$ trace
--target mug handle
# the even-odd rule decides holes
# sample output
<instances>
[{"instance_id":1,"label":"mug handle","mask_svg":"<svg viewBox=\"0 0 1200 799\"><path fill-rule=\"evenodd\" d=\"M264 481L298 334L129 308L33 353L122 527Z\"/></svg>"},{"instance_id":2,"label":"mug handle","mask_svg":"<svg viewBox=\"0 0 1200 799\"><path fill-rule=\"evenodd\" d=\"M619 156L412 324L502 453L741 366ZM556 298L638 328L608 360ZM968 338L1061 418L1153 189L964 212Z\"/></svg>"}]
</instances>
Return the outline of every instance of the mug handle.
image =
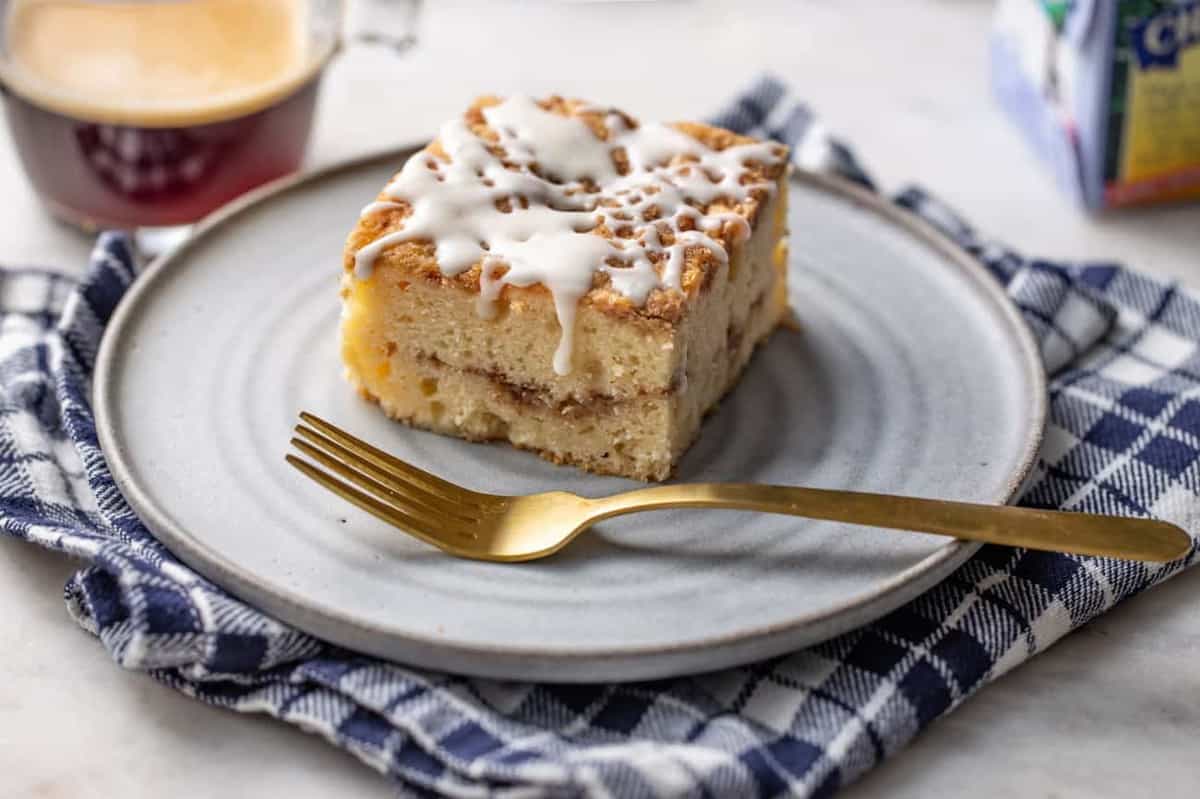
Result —
<instances>
[{"instance_id":1,"label":"mug handle","mask_svg":"<svg viewBox=\"0 0 1200 799\"><path fill-rule=\"evenodd\" d=\"M349 43L362 43L374 46L383 46L397 53L402 53L412 48L417 43L417 26L423 4L421 0L345 0L345 17L344 40Z\"/></svg>"}]
</instances>

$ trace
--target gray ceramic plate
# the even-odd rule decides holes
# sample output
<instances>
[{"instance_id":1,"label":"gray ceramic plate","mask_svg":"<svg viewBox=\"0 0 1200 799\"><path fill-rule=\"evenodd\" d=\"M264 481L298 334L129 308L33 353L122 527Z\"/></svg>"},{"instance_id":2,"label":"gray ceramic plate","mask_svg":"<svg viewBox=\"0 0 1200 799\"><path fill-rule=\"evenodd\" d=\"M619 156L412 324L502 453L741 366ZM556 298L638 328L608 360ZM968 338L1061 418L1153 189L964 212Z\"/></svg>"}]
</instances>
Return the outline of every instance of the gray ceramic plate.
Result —
<instances>
[{"instance_id":1,"label":"gray ceramic plate","mask_svg":"<svg viewBox=\"0 0 1200 799\"><path fill-rule=\"evenodd\" d=\"M95 394L101 441L122 490L144 521L178 556L219 585L302 629L348 647L417 665L497 678L567 681L628 680L704 671L764 658L830 637L882 615L941 579L967 558L976 547L936 537L732 512L679 511L632 516L600 526L554 558L532 564L502 565L453 560L395 531L307 481L283 462L297 411L311 409L409 461L471 487L514 493L561 488L593 496L634 486L625 480L591 476L502 446L471 444L398 426L358 399L341 377L336 335L341 247L357 213L407 155L397 152L260 191L208 223L186 247L153 266L124 300L102 344ZM723 402L682 464L679 480L737 480L857 489L996 503L1009 501L1030 468L1043 428L1045 386L1032 338L981 267L924 227L852 186L801 176L793 184L791 287L803 333L779 331L753 361L740 386Z\"/></svg>"}]
</instances>

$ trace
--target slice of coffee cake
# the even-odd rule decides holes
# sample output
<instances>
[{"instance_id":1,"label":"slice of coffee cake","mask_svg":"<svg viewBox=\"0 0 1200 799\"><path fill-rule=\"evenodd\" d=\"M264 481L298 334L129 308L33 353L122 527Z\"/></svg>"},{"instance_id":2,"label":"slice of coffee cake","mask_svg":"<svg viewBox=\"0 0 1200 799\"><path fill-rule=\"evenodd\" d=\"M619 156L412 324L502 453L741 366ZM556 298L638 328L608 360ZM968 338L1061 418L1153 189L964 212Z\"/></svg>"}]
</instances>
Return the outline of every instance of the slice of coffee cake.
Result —
<instances>
[{"instance_id":1,"label":"slice of coffee cake","mask_svg":"<svg viewBox=\"0 0 1200 799\"><path fill-rule=\"evenodd\" d=\"M420 427L473 440L501 440L595 472L662 481L698 434L703 416L735 384L755 348L773 330L786 311L786 149L697 123L640 125L619 111L571 100L479 99L463 116L444 125L437 140L411 158L361 217L347 243L344 259L342 349L349 379L390 416Z\"/></svg>"}]
</instances>

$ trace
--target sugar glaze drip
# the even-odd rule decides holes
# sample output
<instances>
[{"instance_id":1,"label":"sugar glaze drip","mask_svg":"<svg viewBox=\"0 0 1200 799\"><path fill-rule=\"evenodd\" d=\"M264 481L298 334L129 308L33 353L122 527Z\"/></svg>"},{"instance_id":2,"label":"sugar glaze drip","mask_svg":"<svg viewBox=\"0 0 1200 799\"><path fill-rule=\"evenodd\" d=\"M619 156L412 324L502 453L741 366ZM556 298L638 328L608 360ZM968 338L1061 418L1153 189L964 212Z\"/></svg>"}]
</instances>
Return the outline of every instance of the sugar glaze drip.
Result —
<instances>
[{"instance_id":1,"label":"sugar glaze drip","mask_svg":"<svg viewBox=\"0 0 1200 799\"><path fill-rule=\"evenodd\" d=\"M631 128L620 114L607 115L608 140L599 139L583 120L547 112L529 97L517 96L482 111L486 122L498 134L502 159L460 119L446 123L438 134L448 162L426 152L415 153L384 191L386 200L369 204L361 213L365 216L408 203L412 210L402 229L383 236L356 251L355 277L369 279L375 260L385 248L404 241L432 240L440 272L451 277L481 264L479 313L488 317L505 285L525 287L540 283L552 293L561 334L552 366L558 375L569 374L577 303L592 288L595 272L607 273L612 289L641 306L655 289L680 290L687 249L704 247L722 264L729 256L715 235L724 228L735 243L750 237L749 223L740 215L726 210L706 214L702 209L720 198L726 206L746 201L756 192L772 192L773 182L746 180L750 160L771 168L783 160L782 148L768 142L734 146L718 151L669 126L654 123ZM622 176L613 157L623 149L629 168ZM590 232L603 226L614 238Z\"/></svg>"}]
</instances>

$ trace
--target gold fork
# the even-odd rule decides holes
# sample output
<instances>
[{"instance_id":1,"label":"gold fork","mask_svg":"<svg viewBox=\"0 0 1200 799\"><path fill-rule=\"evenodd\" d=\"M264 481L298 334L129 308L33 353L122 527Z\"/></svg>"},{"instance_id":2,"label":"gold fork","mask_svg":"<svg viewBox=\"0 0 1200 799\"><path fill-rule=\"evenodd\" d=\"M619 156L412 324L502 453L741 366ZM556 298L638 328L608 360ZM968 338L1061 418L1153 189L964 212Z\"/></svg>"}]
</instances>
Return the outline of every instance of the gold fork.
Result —
<instances>
[{"instance_id":1,"label":"gold fork","mask_svg":"<svg viewBox=\"0 0 1200 799\"><path fill-rule=\"evenodd\" d=\"M1054 551L1160 562L1181 558L1191 550L1191 539L1181 528L1163 521L798 487L730 483L661 485L594 499L559 491L520 496L503 496L469 490L395 458L310 413L302 412L291 445L324 468L290 453L286 460L313 480L366 511L425 542L454 556L489 561L510 562L536 560L557 552L598 521L627 513L670 508L723 508L783 514L891 529L940 534L968 540Z\"/></svg>"}]
</instances>

